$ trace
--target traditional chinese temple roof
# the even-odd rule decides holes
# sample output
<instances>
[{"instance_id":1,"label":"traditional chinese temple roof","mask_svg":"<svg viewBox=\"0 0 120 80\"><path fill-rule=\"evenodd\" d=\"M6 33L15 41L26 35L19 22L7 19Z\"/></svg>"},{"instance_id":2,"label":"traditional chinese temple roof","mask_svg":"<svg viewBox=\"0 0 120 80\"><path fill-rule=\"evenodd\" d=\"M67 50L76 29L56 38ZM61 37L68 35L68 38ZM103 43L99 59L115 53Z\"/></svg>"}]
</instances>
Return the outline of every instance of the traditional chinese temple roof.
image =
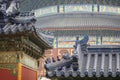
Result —
<instances>
[{"instance_id":1,"label":"traditional chinese temple roof","mask_svg":"<svg viewBox=\"0 0 120 80\"><path fill-rule=\"evenodd\" d=\"M27 16L20 16L19 14L20 12L16 6L17 6L19 5L15 3L20 3L17 0L13 1L15 0L11 0L10 3L9 3L5 1L1 2L1 6L3 6L9 4L9 6L5 8L1 8L0 13L0 36L3 37L13 35L28 35L31 40L32 40L38 45L42 46L42 47L47 49L52 48L52 42L54 37L53 36L53 35L48 34L44 34L44 33L37 29L36 28L34 25L36 21L36 20L33 14L32 16L31 14Z\"/></svg>"},{"instance_id":2,"label":"traditional chinese temple roof","mask_svg":"<svg viewBox=\"0 0 120 80\"><path fill-rule=\"evenodd\" d=\"M120 46L110 45L99 45L89 46L89 48L87 44L88 38L86 37L85 39L85 37L81 40L76 40L75 49L75 50L71 57L68 53L64 55L63 55L62 59L58 59L58 57L56 61L53 57L52 59L47 58L46 61L45 67L47 71L46 70L46 75L49 77L61 77L68 78L72 77L87 78L97 78L102 77L106 79L110 77L111 77L115 78L120 76L120 69L119 65L120 59L120 53L119 55L120 50ZM104 80L103 78L102 80Z\"/></svg>"},{"instance_id":3,"label":"traditional chinese temple roof","mask_svg":"<svg viewBox=\"0 0 120 80\"><path fill-rule=\"evenodd\" d=\"M44 7L53 6L59 5L63 5L70 4L68 5L75 4L95 4L104 5L108 5L112 6L110 5L115 6L120 6L120 1L118 0L21 0L21 2L20 6L22 11L29 11L37 9ZM30 7L27 7L28 6Z\"/></svg>"},{"instance_id":4,"label":"traditional chinese temple roof","mask_svg":"<svg viewBox=\"0 0 120 80\"><path fill-rule=\"evenodd\" d=\"M52 41L49 41L49 37L47 38L46 36L49 36L51 37L51 39L54 38L52 35L48 35L43 33L39 30L36 29L35 26L23 24L13 24L9 23L7 24L3 27L0 27L0 36L4 36L17 35L21 35L19 34L24 35L29 35L31 38L32 40L33 36L35 40L33 41L40 43L39 42L44 42L44 46L47 48L52 48ZM36 40L37 40L39 41L34 41ZM42 35L47 35L45 36ZM42 44L38 44L40 45Z\"/></svg>"},{"instance_id":5,"label":"traditional chinese temple roof","mask_svg":"<svg viewBox=\"0 0 120 80\"><path fill-rule=\"evenodd\" d=\"M120 15L105 14L99 13L95 14L97 13L78 13L72 12L68 13L64 13L52 15L38 18L37 17L38 21L36 24L36 26L40 24L42 25L38 26L40 28L46 28L51 29L51 30L55 28L60 29L64 30L62 29L65 28L66 30L66 27L69 31L70 27L72 30L72 28L76 29L74 28L79 28L83 27L85 28L89 28L93 27L96 28L101 27L99 28L106 27L119 28L120 22L119 24L120 16Z\"/></svg>"}]
</instances>

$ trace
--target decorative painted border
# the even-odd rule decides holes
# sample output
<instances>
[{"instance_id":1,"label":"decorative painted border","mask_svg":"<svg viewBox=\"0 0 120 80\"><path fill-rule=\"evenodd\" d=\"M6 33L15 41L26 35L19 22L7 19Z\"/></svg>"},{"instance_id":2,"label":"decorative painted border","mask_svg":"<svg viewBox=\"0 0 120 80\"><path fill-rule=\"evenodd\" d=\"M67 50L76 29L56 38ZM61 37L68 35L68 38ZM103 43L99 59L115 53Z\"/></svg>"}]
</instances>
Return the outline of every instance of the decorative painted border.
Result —
<instances>
[{"instance_id":1,"label":"decorative painted border","mask_svg":"<svg viewBox=\"0 0 120 80\"><path fill-rule=\"evenodd\" d=\"M4 69L9 70L11 71L11 75L16 76L17 76L18 72L18 69L17 64L2 64L1 66L0 64L0 69Z\"/></svg>"}]
</instances>

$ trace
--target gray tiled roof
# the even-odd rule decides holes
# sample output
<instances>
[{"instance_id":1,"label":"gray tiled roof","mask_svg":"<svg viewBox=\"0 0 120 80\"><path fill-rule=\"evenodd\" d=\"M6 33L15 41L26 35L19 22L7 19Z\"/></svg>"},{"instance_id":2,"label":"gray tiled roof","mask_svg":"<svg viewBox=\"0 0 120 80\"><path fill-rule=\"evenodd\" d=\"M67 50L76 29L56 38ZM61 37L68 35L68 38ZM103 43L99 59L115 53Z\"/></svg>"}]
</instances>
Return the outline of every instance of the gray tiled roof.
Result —
<instances>
[{"instance_id":1,"label":"gray tiled roof","mask_svg":"<svg viewBox=\"0 0 120 80\"><path fill-rule=\"evenodd\" d=\"M119 55L120 50L120 46L114 46L110 45L112 46L103 45L99 46L100 45L96 45L95 47L94 45L94 49L92 46L88 48L88 49L87 53L80 52L76 53L78 54L72 53L77 56L77 60L79 61L75 62L74 59L72 63L72 60L70 60L74 58L71 58L67 60L63 59L63 60L54 62L48 63L46 64L53 64L48 66L50 67L51 66L53 67L49 69L51 70L47 70L47 73L46 73L48 77L68 77L70 76L75 77L79 76L80 77L106 77L104 78L109 77L119 77L120 75L120 66L119 68L120 60L120 53ZM68 67L65 67L69 64L72 64ZM78 63L78 65L74 65L74 63ZM61 68L61 69L58 68L62 67ZM104 47L106 46L107 48Z\"/></svg>"},{"instance_id":2,"label":"gray tiled roof","mask_svg":"<svg viewBox=\"0 0 120 80\"><path fill-rule=\"evenodd\" d=\"M47 36L51 36L53 35L49 35L45 34L38 30L36 31L35 27L33 26L28 26L20 24L12 24L14 25L10 24L5 25L2 29L2 27L0 27L0 35L6 35L15 34L19 32L20 33L22 33L26 31L33 32L34 32L38 35L36 36L40 36L38 37L40 38L44 41L50 46L52 46L53 42L53 41L48 40L50 39L54 39L54 37L51 38L47 37L46 37ZM45 35L47 35L45 36L44 35L43 37L43 33Z\"/></svg>"},{"instance_id":3,"label":"gray tiled roof","mask_svg":"<svg viewBox=\"0 0 120 80\"><path fill-rule=\"evenodd\" d=\"M49 15L51 16L39 17L37 18L38 20L36 24L36 27L43 28L69 28L84 27L119 27L120 29L120 15L113 15L107 14L103 15L105 14L91 13L64 13L66 14L62 13L64 14Z\"/></svg>"},{"instance_id":4,"label":"gray tiled roof","mask_svg":"<svg viewBox=\"0 0 120 80\"><path fill-rule=\"evenodd\" d=\"M102 5L100 4L107 5L120 6L120 0L21 0L21 2L20 7L22 11L29 11L37 9L43 7L52 6L66 4L98 4Z\"/></svg>"},{"instance_id":5,"label":"gray tiled roof","mask_svg":"<svg viewBox=\"0 0 120 80\"><path fill-rule=\"evenodd\" d=\"M5 35L10 34L16 34L18 32L23 32L27 30L30 31L35 31L33 28L33 26L27 26L20 24L9 24L5 25L2 29L2 26L0 29L0 34L7 34Z\"/></svg>"}]
</instances>

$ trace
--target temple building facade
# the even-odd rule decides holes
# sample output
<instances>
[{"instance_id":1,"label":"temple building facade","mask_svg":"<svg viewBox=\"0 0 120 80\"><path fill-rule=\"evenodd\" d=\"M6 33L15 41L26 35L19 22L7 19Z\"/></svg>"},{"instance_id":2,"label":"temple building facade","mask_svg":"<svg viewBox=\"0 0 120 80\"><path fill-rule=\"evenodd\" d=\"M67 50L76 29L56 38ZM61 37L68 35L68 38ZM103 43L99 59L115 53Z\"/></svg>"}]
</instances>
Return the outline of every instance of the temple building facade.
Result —
<instances>
[{"instance_id":1,"label":"temple building facade","mask_svg":"<svg viewBox=\"0 0 120 80\"><path fill-rule=\"evenodd\" d=\"M120 63L119 59L120 37L120 0L26 0L20 1L20 5L18 0L1 0L0 3L1 4L0 15L2 20L0 20L1 40L1 51L7 50L8 51L15 51L18 53L24 53L21 55L17 54L16 58L19 63L19 70L25 70L21 67L26 63L27 67L29 67L33 69L33 65L28 64L29 60L33 61L31 62L34 66L36 71L36 61L40 56L42 52L43 55L44 50L51 48L52 42L54 40L53 49L47 50L38 63L39 65L40 76L46 76L51 78L55 77L65 79L69 77L75 79L79 78L90 79L104 78L105 80L110 77L119 78L120 74L119 67L120 67L119 63ZM7 61L5 56L3 59L3 51L2 54L2 64L5 64L4 61ZM85 43L84 36L87 35L89 39ZM76 42L76 35L80 41ZM28 60L24 61L24 58L27 58ZM14 74L17 70L13 70ZM21 10L20 14L18 10ZM26 76L25 79L29 79ZM34 16L30 16L34 14ZM40 54L36 53L40 52ZM12 4L5 4L10 3ZM33 18L36 17L36 19ZM37 23L36 21L37 18Z\"/></svg>"},{"instance_id":2,"label":"temple building facade","mask_svg":"<svg viewBox=\"0 0 120 80\"><path fill-rule=\"evenodd\" d=\"M73 48L75 43L76 37L77 36L79 36L79 40L83 38L84 35L88 35L89 37L88 45L89 43L90 47L92 46L106 46L106 48L111 46L111 48L116 46L116 48L118 47L119 49L120 42L119 37L120 39L120 34L119 36L120 31L119 24L120 16L115 14L108 14L110 15L105 14L98 12L100 13L78 13L80 12L76 13L71 12L67 13L64 13L47 16L45 16L38 18L41 23L41 27L42 29L46 30L49 30L54 33L54 49L52 50L46 51L46 56L51 58L54 57L56 61L58 55L61 59L63 54L68 53L69 53L71 56L75 49ZM44 70L40 73L45 75L45 73L44 66L40 69ZM42 28L42 26L47 26L45 27ZM43 60L41 63L44 64ZM100 51L102 50L100 49L99 49ZM45 23L42 23L43 22Z\"/></svg>"},{"instance_id":3,"label":"temple building facade","mask_svg":"<svg viewBox=\"0 0 120 80\"><path fill-rule=\"evenodd\" d=\"M67 0L64 2L60 1L56 2L57 6L53 4L50 4L51 6L48 5L46 8L43 4L43 6L40 7L42 8L37 8L35 11L35 16L37 17L38 21L36 24L37 27L39 25L38 29L47 30L48 30L54 33L54 39L53 50L49 50L45 52L45 56L51 59L51 62L53 59L53 62L57 61L57 59L58 55L61 60L62 58L62 56L67 53L70 55L72 55L73 54L75 50L74 45L76 40L76 36L79 36L79 40L80 40L86 35L90 36L89 37L89 39L87 43L89 45L87 49L89 50L84 54L83 59L85 59L87 63L87 60L89 55L87 54L91 53L90 56L90 65L88 61L88 64L83 64L82 67L86 67L87 66L85 65L91 66L87 69L91 68L91 70L88 70L88 73L91 73L87 76L93 76L92 73L93 69L91 65L93 65L93 64L97 65L101 65L102 63L102 67L106 72L103 73L106 74L102 76L107 77L109 77L109 71L108 66L111 65L111 63L109 60L115 61L112 59L117 59L116 56L117 54L115 53L119 53L120 37L120 22L119 24L120 18L120 9L119 5L110 4L103 0L99 0L91 4L90 2L86 0ZM46 57L43 61L42 59L40 63L44 65L40 67L40 73L43 77L44 76L46 75L46 71L44 68L45 61ZM83 69L79 72L82 74L78 77L85 77L86 79L84 72L86 72L86 68L85 69L81 68ZM94 62L95 56L95 54L97 54L99 60L97 60L99 64L95 64ZM96 70L98 70L96 78L97 76L100 77L101 77L101 72L100 74L98 73L102 70L100 66L100 68ZM113 75L113 73L116 78L115 72L116 74L116 67L117 66L112 66L112 68L114 67L112 75ZM108 53L111 53L112 58L110 58ZM116 64L112 63L112 65L114 64L115 65L118 63L116 62L115 62ZM109 65L103 65L107 63L110 63L108 64ZM80 2L80 4L78 3L76 2ZM106 62L104 63L104 61L108 61ZM75 76L75 78L77 77L79 76ZM71 1L72 3L68 2ZM53 1L48 2L49 3ZM82 3L81 1L82 1L84 2ZM91 61L92 58L93 61ZM62 75L62 76L66 77L63 75ZM106 66L107 66L107 70L106 67ZM103 55L103 59L102 57Z\"/></svg>"},{"instance_id":4,"label":"temple building facade","mask_svg":"<svg viewBox=\"0 0 120 80\"><path fill-rule=\"evenodd\" d=\"M89 39L88 37L85 37L81 40L77 40L75 46L77 46L74 51L72 55L71 56L67 53L62 56L62 59L58 59L58 57L56 61L55 61L52 59L48 58L47 57L45 66L46 70L46 76L50 77L50 78L54 77L53 78L57 77L56 78L61 80L62 79L71 79L69 80L76 79L83 79L87 80L91 79L95 80L100 79L104 80L109 79L107 80L112 79L110 80L114 79L118 80L120 75L120 70L119 72L120 66L120 62L119 58L120 54L119 53L120 51L119 46L115 46L111 45L112 46L104 45L97 45L91 46L87 44L87 43Z\"/></svg>"}]
</instances>

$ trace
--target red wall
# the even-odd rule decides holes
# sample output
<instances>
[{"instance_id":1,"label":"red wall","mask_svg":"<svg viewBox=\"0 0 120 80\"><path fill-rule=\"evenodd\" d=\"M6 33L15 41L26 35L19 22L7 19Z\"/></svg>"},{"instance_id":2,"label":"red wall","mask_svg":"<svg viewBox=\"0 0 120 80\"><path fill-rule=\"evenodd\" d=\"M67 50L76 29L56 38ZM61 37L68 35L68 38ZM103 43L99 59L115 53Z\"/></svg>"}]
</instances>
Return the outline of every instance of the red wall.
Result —
<instances>
[{"instance_id":1,"label":"red wall","mask_svg":"<svg viewBox=\"0 0 120 80\"><path fill-rule=\"evenodd\" d=\"M13 76L10 70L4 69L0 69L0 80L17 80L17 76Z\"/></svg>"},{"instance_id":2,"label":"red wall","mask_svg":"<svg viewBox=\"0 0 120 80\"><path fill-rule=\"evenodd\" d=\"M23 66L22 67L22 78L20 79L25 80L37 80L37 76L36 73L37 75L36 71L30 69Z\"/></svg>"}]
</instances>

